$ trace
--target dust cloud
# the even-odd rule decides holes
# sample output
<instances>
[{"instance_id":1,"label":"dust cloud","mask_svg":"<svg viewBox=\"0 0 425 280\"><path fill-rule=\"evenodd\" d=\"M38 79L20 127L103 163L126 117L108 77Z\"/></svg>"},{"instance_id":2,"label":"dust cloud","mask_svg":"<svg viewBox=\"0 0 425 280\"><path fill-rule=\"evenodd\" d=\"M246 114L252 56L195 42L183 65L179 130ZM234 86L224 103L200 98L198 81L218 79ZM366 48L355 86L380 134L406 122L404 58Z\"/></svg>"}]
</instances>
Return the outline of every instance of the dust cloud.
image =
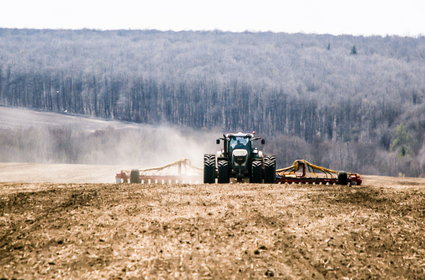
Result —
<instances>
[{"instance_id":1,"label":"dust cloud","mask_svg":"<svg viewBox=\"0 0 425 280\"><path fill-rule=\"evenodd\" d=\"M146 168L160 166L184 158L189 158L195 166L202 166L203 153L213 153L218 149L214 140L222 134L217 130L196 130L187 128L172 126L168 124L151 125L93 119L62 114L40 112L22 109L0 107L0 144L2 148L0 152L0 162L64 163L103 165L115 165L132 166L136 168Z\"/></svg>"}]
</instances>

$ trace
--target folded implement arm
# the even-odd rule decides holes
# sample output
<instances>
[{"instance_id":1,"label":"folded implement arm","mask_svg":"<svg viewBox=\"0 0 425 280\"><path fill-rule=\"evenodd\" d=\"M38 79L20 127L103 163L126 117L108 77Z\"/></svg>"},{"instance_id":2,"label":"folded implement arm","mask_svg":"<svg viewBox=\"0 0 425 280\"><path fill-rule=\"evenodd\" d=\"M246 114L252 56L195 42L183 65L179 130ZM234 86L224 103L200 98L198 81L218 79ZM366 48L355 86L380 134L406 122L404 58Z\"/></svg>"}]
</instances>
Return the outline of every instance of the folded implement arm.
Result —
<instances>
[{"instance_id":1,"label":"folded implement arm","mask_svg":"<svg viewBox=\"0 0 425 280\"><path fill-rule=\"evenodd\" d=\"M304 183L327 184L340 184L344 185L351 184L355 184L360 185L362 181L359 174L332 170L327 168L315 165L305 160L295 160L292 166L276 170L276 182L281 183Z\"/></svg>"},{"instance_id":2,"label":"folded implement arm","mask_svg":"<svg viewBox=\"0 0 425 280\"><path fill-rule=\"evenodd\" d=\"M182 159L166 165L160 167L138 170L140 169L134 169L130 171L126 170L122 170L116 174L115 178L117 183L163 183L193 183L200 182L202 174L202 169L192 165L191 161L188 159Z\"/></svg>"}]
</instances>

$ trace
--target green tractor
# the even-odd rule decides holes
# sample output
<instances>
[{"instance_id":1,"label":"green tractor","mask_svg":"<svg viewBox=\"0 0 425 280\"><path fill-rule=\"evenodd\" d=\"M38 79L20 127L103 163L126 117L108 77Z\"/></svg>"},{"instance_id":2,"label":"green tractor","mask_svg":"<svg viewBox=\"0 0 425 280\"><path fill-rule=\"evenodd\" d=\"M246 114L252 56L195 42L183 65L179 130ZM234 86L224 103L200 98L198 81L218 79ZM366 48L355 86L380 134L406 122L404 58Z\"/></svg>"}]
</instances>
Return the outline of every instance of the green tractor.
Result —
<instances>
[{"instance_id":1,"label":"green tractor","mask_svg":"<svg viewBox=\"0 0 425 280\"><path fill-rule=\"evenodd\" d=\"M223 149L215 154L204 154L204 183L215 183L216 177L218 183L229 183L231 178L235 178L237 182L241 182L249 180L250 183L275 183L276 177L276 159L274 155L266 155L255 146L255 141L260 140L264 146L266 140L255 136L255 133L233 133L223 134L223 137L216 140L216 144L220 144L220 140L224 141Z\"/></svg>"}]
</instances>

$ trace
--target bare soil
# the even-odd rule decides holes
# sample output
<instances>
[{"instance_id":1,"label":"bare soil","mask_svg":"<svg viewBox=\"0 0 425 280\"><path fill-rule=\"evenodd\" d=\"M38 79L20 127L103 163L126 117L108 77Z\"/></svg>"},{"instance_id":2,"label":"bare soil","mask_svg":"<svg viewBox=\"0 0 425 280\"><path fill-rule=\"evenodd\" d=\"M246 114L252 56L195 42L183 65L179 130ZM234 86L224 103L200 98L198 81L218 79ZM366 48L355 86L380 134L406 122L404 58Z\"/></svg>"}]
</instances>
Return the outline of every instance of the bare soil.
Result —
<instances>
[{"instance_id":1,"label":"bare soil","mask_svg":"<svg viewBox=\"0 0 425 280\"><path fill-rule=\"evenodd\" d=\"M45 183L0 183L0 279L154 279L158 278L207 279L260 279L264 278L293 279L425 279L425 179L367 176L362 186L284 185L260 185L240 184L218 185L61 184Z\"/></svg>"}]
</instances>

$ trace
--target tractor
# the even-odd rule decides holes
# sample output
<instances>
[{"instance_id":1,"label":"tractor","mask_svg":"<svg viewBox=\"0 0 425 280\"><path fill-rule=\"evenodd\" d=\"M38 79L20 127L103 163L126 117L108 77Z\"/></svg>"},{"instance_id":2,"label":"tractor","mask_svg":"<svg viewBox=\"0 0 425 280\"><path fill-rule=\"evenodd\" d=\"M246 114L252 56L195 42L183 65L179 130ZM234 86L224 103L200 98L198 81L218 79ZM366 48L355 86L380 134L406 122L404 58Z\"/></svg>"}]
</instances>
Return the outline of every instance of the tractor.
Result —
<instances>
[{"instance_id":1,"label":"tractor","mask_svg":"<svg viewBox=\"0 0 425 280\"><path fill-rule=\"evenodd\" d=\"M266 155L256 147L255 142L259 139L264 146L266 140L255 136L255 132L251 133L245 133L240 132L234 133L223 134L223 137L216 140L217 145L223 140L223 149L215 154L204 154L204 183L215 183L217 178L218 184L225 183L229 183L231 178L235 178L237 182L249 181L251 183L275 183L276 179L276 157L273 155Z\"/></svg>"}]
</instances>

